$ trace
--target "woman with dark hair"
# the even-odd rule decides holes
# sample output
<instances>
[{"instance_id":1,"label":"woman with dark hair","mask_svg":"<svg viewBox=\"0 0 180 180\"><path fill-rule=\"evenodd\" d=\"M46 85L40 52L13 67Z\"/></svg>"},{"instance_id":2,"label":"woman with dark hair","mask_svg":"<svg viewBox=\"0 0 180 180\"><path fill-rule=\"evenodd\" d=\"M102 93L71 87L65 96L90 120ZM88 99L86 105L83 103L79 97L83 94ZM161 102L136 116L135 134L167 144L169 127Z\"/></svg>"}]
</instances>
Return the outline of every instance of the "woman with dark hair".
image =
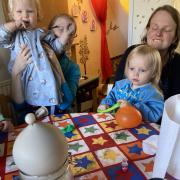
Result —
<instances>
[{"instance_id":1,"label":"woman with dark hair","mask_svg":"<svg viewBox=\"0 0 180 180\"><path fill-rule=\"evenodd\" d=\"M163 92L164 96L165 99L170 98L169 97L180 93L180 54L176 52L175 51L178 45L180 38L180 15L178 11L176 9L169 5L165 5L158 8L154 11L150 17L146 26L146 31L145 35L142 39L142 44L147 44L152 47L157 49L159 52L161 56L162 64L163 65L160 83L160 86ZM124 73L126 60L128 55L131 51L133 49L139 45L134 45L130 47L129 47L122 56L116 73L115 81L120 80L124 78Z\"/></svg>"}]
</instances>

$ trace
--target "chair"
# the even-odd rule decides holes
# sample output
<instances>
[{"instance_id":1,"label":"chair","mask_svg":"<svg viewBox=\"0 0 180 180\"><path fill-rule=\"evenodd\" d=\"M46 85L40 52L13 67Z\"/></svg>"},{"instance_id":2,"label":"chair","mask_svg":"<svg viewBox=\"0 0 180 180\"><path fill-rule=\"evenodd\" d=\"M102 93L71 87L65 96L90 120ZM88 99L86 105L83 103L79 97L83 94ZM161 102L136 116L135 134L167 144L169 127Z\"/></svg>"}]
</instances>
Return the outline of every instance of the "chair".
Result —
<instances>
[{"instance_id":1,"label":"chair","mask_svg":"<svg viewBox=\"0 0 180 180\"><path fill-rule=\"evenodd\" d=\"M80 81L76 96L76 112L86 112L90 111L92 112L96 112L97 108L97 88L99 84L99 77L97 76L93 77L89 77L88 79L84 79L80 80Z\"/></svg>"},{"instance_id":2,"label":"chair","mask_svg":"<svg viewBox=\"0 0 180 180\"><path fill-rule=\"evenodd\" d=\"M11 98L10 97L6 95L0 94L0 111L3 115L4 117L11 118L13 124L16 125L16 118L12 104Z\"/></svg>"}]
</instances>

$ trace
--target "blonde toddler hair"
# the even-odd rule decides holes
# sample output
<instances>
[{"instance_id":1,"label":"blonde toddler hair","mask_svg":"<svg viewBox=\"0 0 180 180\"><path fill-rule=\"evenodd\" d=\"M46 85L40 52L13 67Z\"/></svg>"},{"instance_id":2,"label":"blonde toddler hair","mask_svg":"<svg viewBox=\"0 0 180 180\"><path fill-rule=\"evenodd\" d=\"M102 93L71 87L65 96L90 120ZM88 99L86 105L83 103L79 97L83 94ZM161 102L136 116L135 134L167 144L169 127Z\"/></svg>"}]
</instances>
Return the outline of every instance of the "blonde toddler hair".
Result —
<instances>
[{"instance_id":1,"label":"blonde toddler hair","mask_svg":"<svg viewBox=\"0 0 180 180\"><path fill-rule=\"evenodd\" d=\"M152 74L151 83L156 87L158 91L162 94L162 92L159 86L160 76L161 78L162 64L161 57L159 51L157 50L156 49L144 44L142 44L133 49L130 53L127 58L125 69L125 73L127 76L127 71L130 59L134 58L132 57L138 54L147 57L145 60L147 60L151 61Z\"/></svg>"},{"instance_id":2,"label":"blonde toddler hair","mask_svg":"<svg viewBox=\"0 0 180 180\"><path fill-rule=\"evenodd\" d=\"M38 0L28 0L30 1L34 1L35 5L36 3L37 12L37 16L38 20L41 20L43 16L42 13L41 4L40 6L40 1ZM22 0L8 0L8 3L9 17L11 21L13 18L13 13L12 15L13 12L14 2L17 1L15 2L20 1Z\"/></svg>"}]
</instances>

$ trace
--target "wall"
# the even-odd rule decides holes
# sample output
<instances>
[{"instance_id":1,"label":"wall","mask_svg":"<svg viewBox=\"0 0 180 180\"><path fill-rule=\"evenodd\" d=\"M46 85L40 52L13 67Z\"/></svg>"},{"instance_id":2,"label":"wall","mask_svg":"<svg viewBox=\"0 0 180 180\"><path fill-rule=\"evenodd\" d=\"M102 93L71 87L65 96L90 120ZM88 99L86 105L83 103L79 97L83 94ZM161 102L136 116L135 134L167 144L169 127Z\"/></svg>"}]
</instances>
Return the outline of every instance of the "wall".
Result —
<instances>
[{"instance_id":1,"label":"wall","mask_svg":"<svg viewBox=\"0 0 180 180\"><path fill-rule=\"evenodd\" d=\"M0 82L6 80L10 78L10 76L7 70L7 65L9 58L9 51L5 49L0 48ZM3 16L2 1L4 0L0 0L0 24L4 23L5 21L4 14Z\"/></svg>"},{"instance_id":2,"label":"wall","mask_svg":"<svg viewBox=\"0 0 180 180\"><path fill-rule=\"evenodd\" d=\"M84 38L85 34L87 37L89 52L89 58L86 65L87 67L87 75L94 76L99 74L100 72L100 66L101 38L101 31L99 23L97 20L91 4L91 0L82 0L79 4L81 8L81 9L78 15L75 19L78 25L78 38L75 39L78 44L80 40ZM110 54L110 57L112 57L120 55L127 47L128 31L127 32L128 26L128 15L127 11L124 10L120 4L119 0L110 0L112 1L108 1L107 24L107 36L108 46ZM88 15L88 22L86 23L82 23L81 17L83 10L86 10ZM76 0L69 0L68 3L69 12L70 14L73 12L71 11L73 6L78 4ZM80 63L79 46L77 46L77 63L80 64L80 68L83 75L84 72L84 68L82 64ZM94 31L90 31L90 26L91 22L94 18L96 25L96 30ZM118 28L114 30L112 28L109 32L110 26L111 25L113 26L111 27L117 26Z\"/></svg>"},{"instance_id":3,"label":"wall","mask_svg":"<svg viewBox=\"0 0 180 180\"><path fill-rule=\"evenodd\" d=\"M111 57L114 57L119 55L122 54L127 47L128 37L128 15L129 17L128 10L125 8L128 8L128 3L127 5L128 0L123 0L124 3L125 2L126 2L125 7L122 6L124 5L119 2L122 2L123 1L116 0L110 0L112 1L108 1L108 5L107 22L107 35L108 45Z\"/></svg>"},{"instance_id":4,"label":"wall","mask_svg":"<svg viewBox=\"0 0 180 180\"><path fill-rule=\"evenodd\" d=\"M75 38L75 42L78 43L81 41L79 40L83 40L86 35L87 37L87 44L89 51L88 59L86 64L87 74L89 76L94 76L99 74L100 70L100 41L101 43L100 36L100 28L99 24L96 20L93 13L91 8L91 4L90 0L76 1L78 0L68 0L68 4L69 14L72 14L72 10L73 6L78 5L79 5L79 11L76 17L74 17L76 21L78 27L77 30L77 38ZM84 68L83 64L80 63L80 59L81 57L79 53L80 49L80 48L78 44L76 47L77 62L80 66L80 69L83 76L84 74ZM88 18L87 23L83 23L81 18L82 16L83 11L85 11L87 12L87 16ZM95 20L96 26L96 30L94 31L90 31L90 25L92 20Z\"/></svg>"},{"instance_id":5,"label":"wall","mask_svg":"<svg viewBox=\"0 0 180 180\"><path fill-rule=\"evenodd\" d=\"M41 27L47 27L50 21L54 16L54 15L64 12L62 13L67 13L68 11L68 7L67 0L40 0L41 6L43 13L43 21L42 21L37 24Z\"/></svg>"}]
</instances>

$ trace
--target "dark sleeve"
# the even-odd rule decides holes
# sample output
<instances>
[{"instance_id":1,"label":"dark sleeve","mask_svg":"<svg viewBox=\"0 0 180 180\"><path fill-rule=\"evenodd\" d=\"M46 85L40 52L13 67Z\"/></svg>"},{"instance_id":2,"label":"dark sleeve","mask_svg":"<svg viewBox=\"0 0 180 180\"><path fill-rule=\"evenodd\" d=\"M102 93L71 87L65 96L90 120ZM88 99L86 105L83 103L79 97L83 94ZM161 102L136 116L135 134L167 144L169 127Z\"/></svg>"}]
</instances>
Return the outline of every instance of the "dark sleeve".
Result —
<instances>
[{"instance_id":1,"label":"dark sleeve","mask_svg":"<svg viewBox=\"0 0 180 180\"><path fill-rule=\"evenodd\" d=\"M77 90L78 89L80 76L81 74L80 75L80 70L79 65L75 64L76 63L71 63L71 65L69 67L69 74L68 78L66 75L65 78L66 80L70 90L71 91L74 98L75 98Z\"/></svg>"},{"instance_id":2,"label":"dark sleeve","mask_svg":"<svg viewBox=\"0 0 180 180\"><path fill-rule=\"evenodd\" d=\"M60 104L59 107L62 111L63 110L69 109L69 108L72 104L75 98L77 90L79 84L80 74L80 70L79 65L78 65L72 61L71 61L65 54L58 58L64 75L64 77L66 81L61 87L62 93L64 94L63 99L63 103Z\"/></svg>"},{"instance_id":3,"label":"dark sleeve","mask_svg":"<svg viewBox=\"0 0 180 180\"><path fill-rule=\"evenodd\" d=\"M23 103L19 104L13 101L12 104L15 111L16 121L17 125L20 125L25 123L25 118L26 114L34 112L33 108L31 108L33 107L29 105L24 101Z\"/></svg>"},{"instance_id":4,"label":"dark sleeve","mask_svg":"<svg viewBox=\"0 0 180 180\"><path fill-rule=\"evenodd\" d=\"M169 67L170 69L169 80L168 78L169 84L169 88L168 97L178 94L180 94L180 54L176 53L174 57L174 59L172 59L171 67Z\"/></svg>"},{"instance_id":5,"label":"dark sleeve","mask_svg":"<svg viewBox=\"0 0 180 180\"><path fill-rule=\"evenodd\" d=\"M134 46L130 46L121 57L120 60L120 62L117 68L114 81L115 82L119 80L121 80L125 78L124 75L125 67L127 56L128 56L132 49L133 49L138 45L132 45Z\"/></svg>"}]
</instances>

